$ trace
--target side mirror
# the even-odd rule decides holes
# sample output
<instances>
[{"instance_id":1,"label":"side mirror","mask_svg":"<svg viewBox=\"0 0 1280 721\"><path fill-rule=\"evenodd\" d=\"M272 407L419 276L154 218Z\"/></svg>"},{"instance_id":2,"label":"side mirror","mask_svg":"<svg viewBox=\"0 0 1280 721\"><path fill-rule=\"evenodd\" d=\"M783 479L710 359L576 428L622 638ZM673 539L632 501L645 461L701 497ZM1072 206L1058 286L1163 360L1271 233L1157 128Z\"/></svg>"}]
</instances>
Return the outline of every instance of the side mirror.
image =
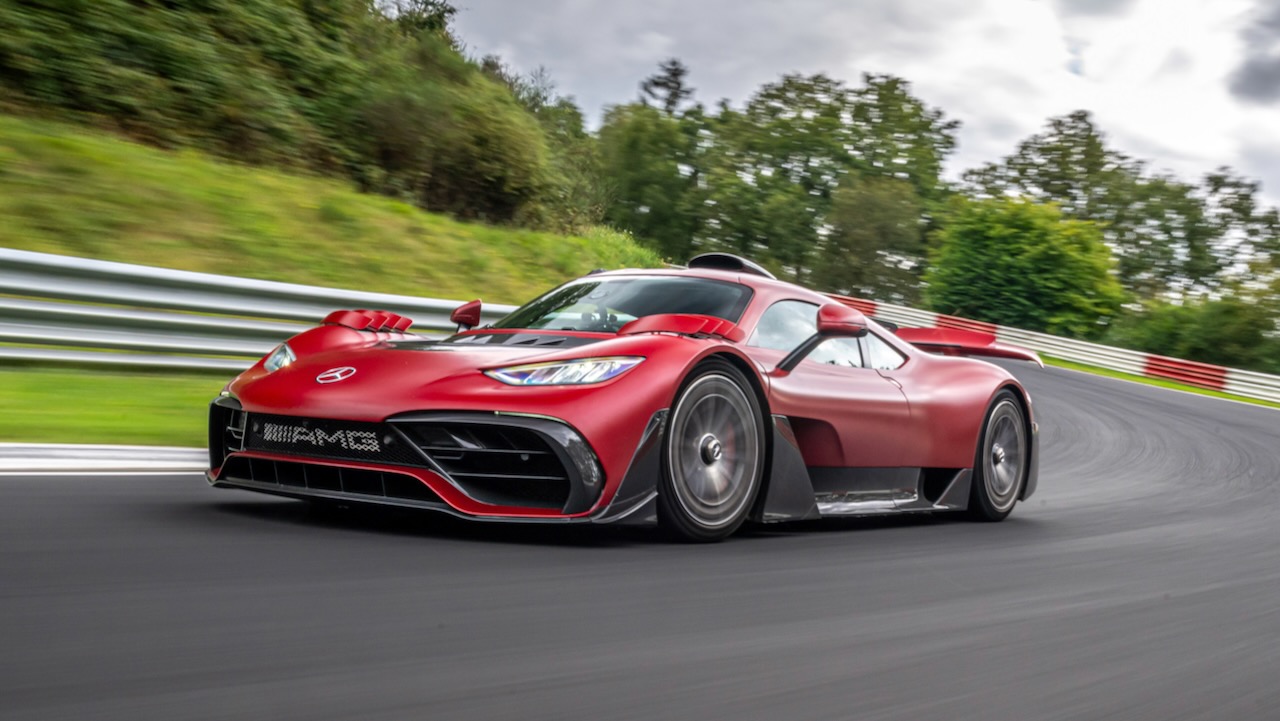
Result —
<instances>
[{"instance_id":1,"label":"side mirror","mask_svg":"<svg viewBox=\"0 0 1280 721\"><path fill-rule=\"evenodd\" d=\"M853 308L837 303L829 303L819 308L816 321L817 331L788 354L778 365L775 372L782 373L789 373L822 342L831 337L848 337L857 338L866 335L868 331L867 319L863 313Z\"/></svg>"},{"instance_id":2,"label":"side mirror","mask_svg":"<svg viewBox=\"0 0 1280 721\"><path fill-rule=\"evenodd\" d=\"M454 310L450 316L451 322L457 324L459 332L469 330L473 327L479 325L481 318L481 309L482 305L481 300L476 299L461 306Z\"/></svg>"},{"instance_id":3,"label":"side mirror","mask_svg":"<svg viewBox=\"0 0 1280 721\"><path fill-rule=\"evenodd\" d=\"M820 307L817 316L817 330L819 335L825 337L861 337L868 332L867 319L863 313L851 307L836 303L829 303Z\"/></svg>"}]
</instances>

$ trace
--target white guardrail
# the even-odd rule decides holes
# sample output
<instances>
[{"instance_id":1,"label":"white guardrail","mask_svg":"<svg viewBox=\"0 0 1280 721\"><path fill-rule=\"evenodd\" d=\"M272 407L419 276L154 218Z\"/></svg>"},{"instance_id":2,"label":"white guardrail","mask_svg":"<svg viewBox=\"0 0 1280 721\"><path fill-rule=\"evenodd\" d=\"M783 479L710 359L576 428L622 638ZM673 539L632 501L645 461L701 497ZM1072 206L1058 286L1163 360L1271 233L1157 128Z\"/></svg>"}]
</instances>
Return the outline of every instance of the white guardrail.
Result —
<instances>
[{"instance_id":1,"label":"white guardrail","mask_svg":"<svg viewBox=\"0 0 1280 721\"><path fill-rule=\"evenodd\" d=\"M449 313L464 301L416 297L327 288L166 269L0 248L0 363L66 364L240 371L271 350L280 341L315 324L332 310L363 308L389 311L412 318L416 333L452 333ZM956 318L927 311L857 299L843 299L873 316L910 327L952 327L993 333L998 340L1066 360L1127 373L1166 378L1244 396L1280 402L1280 376L1230 369ZM484 305L482 320L489 323L513 310L513 306Z\"/></svg>"},{"instance_id":2,"label":"white guardrail","mask_svg":"<svg viewBox=\"0 0 1280 721\"><path fill-rule=\"evenodd\" d=\"M0 248L0 362L61 363L240 371L285 339L316 324L332 310L363 308L391 311L412 318L416 332L453 332L448 316L462 301L425 298L316 287L93 260ZM488 323L512 311L514 306L485 305L481 318Z\"/></svg>"}]
</instances>

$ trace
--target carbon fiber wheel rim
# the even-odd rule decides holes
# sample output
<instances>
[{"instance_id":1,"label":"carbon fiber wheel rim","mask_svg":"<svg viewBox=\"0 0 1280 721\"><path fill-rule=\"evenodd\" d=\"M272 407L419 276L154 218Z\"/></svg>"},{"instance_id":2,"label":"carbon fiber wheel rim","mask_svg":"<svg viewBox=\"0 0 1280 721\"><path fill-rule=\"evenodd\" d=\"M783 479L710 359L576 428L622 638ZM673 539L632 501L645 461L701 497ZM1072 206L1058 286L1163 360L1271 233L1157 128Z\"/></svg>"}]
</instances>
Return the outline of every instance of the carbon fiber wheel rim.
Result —
<instances>
[{"instance_id":1,"label":"carbon fiber wheel rim","mask_svg":"<svg viewBox=\"0 0 1280 721\"><path fill-rule=\"evenodd\" d=\"M760 468L759 422L743 389L730 378L719 373L711 373L698 378L685 390L672 417L668 448L668 467L676 501L685 514L697 524L709 529L719 528L734 523L745 510Z\"/></svg>"},{"instance_id":2,"label":"carbon fiber wheel rim","mask_svg":"<svg viewBox=\"0 0 1280 721\"><path fill-rule=\"evenodd\" d=\"M993 410L988 422L985 437L983 479L988 498L995 509L1000 512L1008 511L1015 503L1018 490L1022 484L1026 454L1026 433L1020 410L1014 401L1006 399L999 402Z\"/></svg>"}]
</instances>

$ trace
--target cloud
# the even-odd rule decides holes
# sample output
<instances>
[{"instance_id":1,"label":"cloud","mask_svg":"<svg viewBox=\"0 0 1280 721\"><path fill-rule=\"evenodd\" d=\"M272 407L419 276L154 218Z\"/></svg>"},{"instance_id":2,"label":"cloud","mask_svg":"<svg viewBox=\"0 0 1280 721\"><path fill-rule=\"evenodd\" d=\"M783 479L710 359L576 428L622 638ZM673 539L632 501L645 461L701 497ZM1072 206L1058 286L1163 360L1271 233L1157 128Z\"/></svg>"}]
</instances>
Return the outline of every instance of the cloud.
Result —
<instances>
[{"instance_id":1,"label":"cloud","mask_svg":"<svg viewBox=\"0 0 1280 721\"><path fill-rule=\"evenodd\" d=\"M1059 12L1068 16L1115 16L1125 14L1134 4L1135 0L1054 0L1054 5Z\"/></svg>"},{"instance_id":2,"label":"cloud","mask_svg":"<svg viewBox=\"0 0 1280 721\"><path fill-rule=\"evenodd\" d=\"M1191 53L1184 49L1180 48L1175 48L1169 52L1164 61L1156 72L1157 76L1178 75L1182 75L1190 71L1194 65L1194 60Z\"/></svg>"},{"instance_id":3,"label":"cloud","mask_svg":"<svg viewBox=\"0 0 1280 721\"><path fill-rule=\"evenodd\" d=\"M1242 29L1241 35L1245 48L1245 59L1232 76L1230 82L1231 91L1237 97L1247 101L1266 104L1280 99L1280 5L1265 3L1258 7L1258 20ZM1272 5L1268 10L1265 5Z\"/></svg>"},{"instance_id":4,"label":"cloud","mask_svg":"<svg viewBox=\"0 0 1280 721\"><path fill-rule=\"evenodd\" d=\"M635 100L638 86L666 57L678 57L691 69L690 84L697 90L696 99L710 106L725 97L740 106L756 89L786 73L828 73L855 84L867 70L893 71L892 67L862 66L852 73L842 73L845 58L852 52L873 50L894 57L931 55L933 47L947 43L951 23L970 13L970 0L900 0L890 3L849 3L824 0L649 0L645 2L617 2L613 0L544 0L536 3L495 0L466 0L455 26L471 53L481 55L505 47L512 53L503 59L526 71L544 64L565 91L574 94L594 123L603 106Z\"/></svg>"},{"instance_id":5,"label":"cloud","mask_svg":"<svg viewBox=\"0 0 1280 721\"><path fill-rule=\"evenodd\" d=\"M1280 96L1280 0L897 0L873 3L844 0L537 0L461 0L456 26L471 55L497 52L514 67L527 72L544 65L562 93L574 96L593 128L599 126L605 106L637 100L640 84L666 57L678 57L689 67L696 100L712 108L723 97L740 108L759 88L786 73L823 73L857 87L864 72L887 73L909 80L914 95L961 123L958 147L945 166L948 178L1013 152L1020 141L1043 128L1048 118L1087 108L1117 148L1190 181L1223 164L1232 165L1266 181L1271 204L1280 200L1280 173L1265 146L1280 147L1280 103L1265 104L1257 98Z\"/></svg>"},{"instance_id":6,"label":"cloud","mask_svg":"<svg viewBox=\"0 0 1280 721\"><path fill-rule=\"evenodd\" d=\"M1251 137L1241 141L1241 161L1238 168L1245 176L1261 181L1263 199L1277 196L1277 192L1280 188L1280 148L1274 144Z\"/></svg>"}]
</instances>

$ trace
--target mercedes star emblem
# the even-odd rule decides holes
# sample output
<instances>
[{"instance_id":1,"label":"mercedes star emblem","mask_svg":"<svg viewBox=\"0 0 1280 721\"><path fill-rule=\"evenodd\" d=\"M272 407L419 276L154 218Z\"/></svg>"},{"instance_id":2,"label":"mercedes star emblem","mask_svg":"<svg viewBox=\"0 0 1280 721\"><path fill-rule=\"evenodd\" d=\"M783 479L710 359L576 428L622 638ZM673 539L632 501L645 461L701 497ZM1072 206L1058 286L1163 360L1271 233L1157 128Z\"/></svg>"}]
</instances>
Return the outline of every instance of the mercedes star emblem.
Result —
<instances>
[{"instance_id":1,"label":"mercedes star emblem","mask_svg":"<svg viewBox=\"0 0 1280 721\"><path fill-rule=\"evenodd\" d=\"M332 383L341 381L353 376L356 372L355 367L345 366L330 369L320 374L316 377L316 381L322 384Z\"/></svg>"}]
</instances>

